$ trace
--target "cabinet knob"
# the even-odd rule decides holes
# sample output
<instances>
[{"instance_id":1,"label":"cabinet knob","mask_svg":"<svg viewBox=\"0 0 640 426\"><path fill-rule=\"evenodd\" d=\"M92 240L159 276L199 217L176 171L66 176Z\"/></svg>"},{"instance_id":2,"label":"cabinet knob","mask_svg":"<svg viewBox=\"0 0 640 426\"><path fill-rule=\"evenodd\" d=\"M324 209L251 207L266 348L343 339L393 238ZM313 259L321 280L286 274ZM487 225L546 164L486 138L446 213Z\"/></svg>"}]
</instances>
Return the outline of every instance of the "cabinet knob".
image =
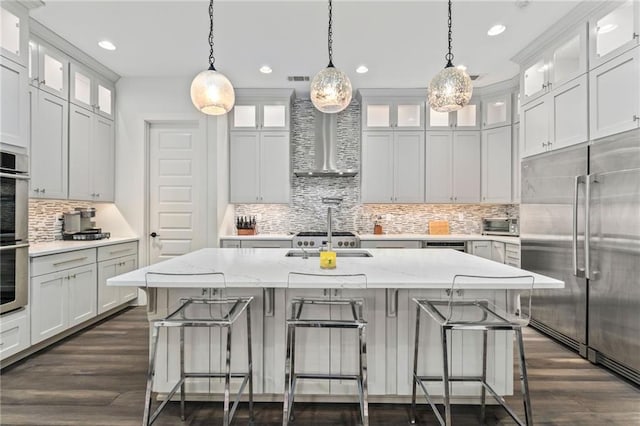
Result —
<instances>
[{"instance_id":1,"label":"cabinet knob","mask_svg":"<svg viewBox=\"0 0 640 426\"><path fill-rule=\"evenodd\" d=\"M38 83L39 85L39 79L40 78L36 77L31 80L31 81L35 83Z\"/></svg>"},{"instance_id":2,"label":"cabinet knob","mask_svg":"<svg viewBox=\"0 0 640 426\"><path fill-rule=\"evenodd\" d=\"M450 197L450 201L453 201L453 197Z\"/></svg>"},{"instance_id":3,"label":"cabinet knob","mask_svg":"<svg viewBox=\"0 0 640 426\"><path fill-rule=\"evenodd\" d=\"M633 39L638 39L640 36L639 34L634 32L632 36Z\"/></svg>"},{"instance_id":4,"label":"cabinet knob","mask_svg":"<svg viewBox=\"0 0 640 426\"><path fill-rule=\"evenodd\" d=\"M637 121L640 120L640 117L637 115L633 115L633 121Z\"/></svg>"},{"instance_id":5,"label":"cabinet knob","mask_svg":"<svg viewBox=\"0 0 640 426\"><path fill-rule=\"evenodd\" d=\"M100 198L98 197L100 197L100 193L96 193L96 195L95 193L96 197Z\"/></svg>"},{"instance_id":6,"label":"cabinet knob","mask_svg":"<svg viewBox=\"0 0 640 426\"><path fill-rule=\"evenodd\" d=\"M45 188L41 189L41 193L45 194L43 193L45 193L45 189L43 189Z\"/></svg>"},{"instance_id":7,"label":"cabinet knob","mask_svg":"<svg viewBox=\"0 0 640 426\"><path fill-rule=\"evenodd\" d=\"M43 81L40 81L41 86L42 85L46 85L46 81L45 80L41 80Z\"/></svg>"},{"instance_id":8,"label":"cabinet knob","mask_svg":"<svg viewBox=\"0 0 640 426\"><path fill-rule=\"evenodd\" d=\"M159 234L158 234L154 231L155 232L151 232L150 235L153 238L155 238L159 236Z\"/></svg>"}]
</instances>

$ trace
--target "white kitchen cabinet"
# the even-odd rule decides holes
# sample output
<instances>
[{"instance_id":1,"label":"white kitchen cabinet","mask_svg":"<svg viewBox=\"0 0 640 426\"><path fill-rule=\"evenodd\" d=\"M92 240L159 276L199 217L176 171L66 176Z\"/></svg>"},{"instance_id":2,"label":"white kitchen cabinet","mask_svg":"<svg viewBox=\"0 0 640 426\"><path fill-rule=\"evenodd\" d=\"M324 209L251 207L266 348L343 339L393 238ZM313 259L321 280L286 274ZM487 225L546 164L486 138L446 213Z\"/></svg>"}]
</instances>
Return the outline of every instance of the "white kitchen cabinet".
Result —
<instances>
[{"instance_id":1,"label":"white kitchen cabinet","mask_svg":"<svg viewBox=\"0 0 640 426\"><path fill-rule=\"evenodd\" d=\"M362 147L362 203L419 203L424 201L424 151L425 141L424 132L411 132L405 131L399 132L388 131L384 132L363 132Z\"/></svg>"},{"instance_id":2,"label":"white kitchen cabinet","mask_svg":"<svg viewBox=\"0 0 640 426\"><path fill-rule=\"evenodd\" d=\"M290 196L289 132L237 132L233 131L230 136L230 203L288 203Z\"/></svg>"},{"instance_id":3,"label":"white kitchen cabinet","mask_svg":"<svg viewBox=\"0 0 640 426\"><path fill-rule=\"evenodd\" d=\"M590 17L589 22L590 47L589 66L591 70L602 65L608 61L633 48L640 44L640 2L632 0L607 2L595 13Z\"/></svg>"},{"instance_id":4,"label":"white kitchen cabinet","mask_svg":"<svg viewBox=\"0 0 640 426\"><path fill-rule=\"evenodd\" d=\"M512 115L511 110L512 92L504 92L504 93L487 97L482 99L482 112L483 116L482 125L482 129L487 129L506 126L511 124Z\"/></svg>"},{"instance_id":5,"label":"white kitchen cabinet","mask_svg":"<svg viewBox=\"0 0 640 426\"><path fill-rule=\"evenodd\" d=\"M137 297L137 287L125 287L107 286L106 280L115 276L137 269L137 255L120 257L98 262L98 292L97 297L98 303L97 307L99 315L121 305Z\"/></svg>"},{"instance_id":6,"label":"white kitchen cabinet","mask_svg":"<svg viewBox=\"0 0 640 426\"><path fill-rule=\"evenodd\" d=\"M417 130L424 129L424 121L425 101L423 97L363 97L362 104L362 131L383 130Z\"/></svg>"},{"instance_id":7,"label":"white kitchen cabinet","mask_svg":"<svg viewBox=\"0 0 640 426\"><path fill-rule=\"evenodd\" d=\"M221 239L220 242L220 247L223 248L241 248L241 241L239 240L225 239Z\"/></svg>"},{"instance_id":8,"label":"white kitchen cabinet","mask_svg":"<svg viewBox=\"0 0 640 426\"><path fill-rule=\"evenodd\" d=\"M520 144L520 123L515 123L512 127L511 131L512 137L512 203L520 203L521 195L521 167Z\"/></svg>"},{"instance_id":9,"label":"white kitchen cabinet","mask_svg":"<svg viewBox=\"0 0 640 426\"><path fill-rule=\"evenodd\" d=\"M0 323L0 360L5 359L29 347L30 345L30 319L29 306L13 312L3 314Z\"/></svg>"},{"instance_id":10,"label":"white kitchen cabinet","mask_svg":"<svg viewBox=\"0 0 640 426\"><path fill-rule=\"evenodd\" d=\"M109 81L98 74L76 63L72 62L70 65L70 94L69 99L71 103L84 108L105 118L113 120L115 116L115 86Z\"/></svg>"},{"instance_id":11,"label":"white kitchen cabinet","mask_svg":"<svg viewBox=\"0 0 640 426\"><path fill-rule=\"evenodd\" d=\"M516 244L510 244L506 243L505 246L505 258L504 263L508 265L520 268L520 246Z\"/></svg>"},{"instance_id":12,"label":"white kitchen cabinet","mask_svg":"<svg viewBox=\"0 0 640 426\"><path fill-rule=\"evenodd\" d=\"M255 239L250 239L240 241L242 248L292 248L292 241L288 239L279 240L267 239L263 240Z\"/></svg>"},{"instance_id":13,"label":"white kitchen cabinet","mask_svg":"<svg viewBox=\"0 0 640 426\"><path fill-rule=\"evenodd\" d=\"M396 240L380 239L378 240L361 240L360 245L361 248L373 248L396 249L417 249L422 248L422 242L417 240Z\"/></svg>"},{"instance_id":14,"label":"white kitchen cabinet","mask_svg":"<svg viewBox=\"0 0 640 426\"><path fill-rule=\"evenodd\" d=\"M27 150L28 144L28 121L29 107L27 75L26 69L19 65L11 61L0 57L0 143L9 145L18 151L23 152Z\"/></svg>"},{"instance_id":15,"label":"white kitchen cabinet","mask_svg":"<svg viewBox=\"0 0 640 426\"><path fill-rule=\"evenodd\" d=\"M491 259L497 262L501 263L505 263L506 256L505 249L505 243L496 241L492 241L491 244Z\"/></svg>"},{"instance_id":16,"label":"white kitchen cabinet","mask_svg":"<svg viewBox=\"0 0 640 426\"><path fill-rule=\"evenodd\" d=\"M68 306L69 311L68 316L68 327L72 327L93 318L97 315L97 307L96 303L97 297L97 272L95 263L86 266L69 270L69 274L67 278Z\"/></svg>"},{"instance_id":17,"label":"white kitchen cabinet","mask_svg":"<svg viewBox=\"0 0 640 426\"><path fill-rule=\"evenodd\" d=\"M588 140L588 127L587 76L583 75L558 87L546 95L523 106L521 134L522 158L543 152L562 148L584 142Z\"/></svg>"},{"instance_id":18,"label":"white kitchen cabinet","mask_svg":"<svg viewBox=\"0 0 640 426\"><path fill-rule=\"evenodd\" d=\"M590 129L591 139L596 139L606 136L637 128L640 126L640 46L629 51L590 71L589 76L589 97Z\"/></svg>"},{"instance_id":19,"label":"white kitchen cabinet","mask_svg":"<svg viewBox=\"0 0 640 426\"><path fill-rule=\"evenodd\" d=\"M29 92L31 103L31 136L30 159L31 164L30 197L36 198L66 199L68 194L68 102L56 96L52 95L34 87L30 87Z\"/></svg>"},{"instance_id":20,"label":"white kitchen cabinet","mask_svg":"<svg viewBox=\"0 0 640 426\"><path fill-rule=\"evenodd\" d=\"M472 98L469 103L459 110L452 112L438 112L427 106L426 128L429 130L443 130L448 128L458 130L479 130L481 127L481 107L480 100L476 98Z\"/></svg>"},{"instance_id":21,"label":"white kitchen cabinet","mask_svg":"<svg viewBox=\"0 0 640 426\"><path fill-rule=\"evenodd\" d=\"M481 172L482 170L482 203L508 203L512 201L512 155L511 126L501 127L482 131L482 141L481 145L482 157Z\"/></svg>"},{"instance_id":22,"label":"white kitchen cabinet","mask_svg":"<svg viewBox=\"0 0 640 426\"><path fill-rule=\"evenodd\" d=\"M587 72L587 43L586 24L579 24L549 48L533 59L522 66L520 86L521 92L521 101L524 105L548 93L557 87Z\"/></svg>"},{"instance_id":23,"label":"white kitchen cabinet","mask_svg":"<svg viewBox=\"0 0 640 426\"><path fill-rule=\"evenodd\" d=\"M491 260L492 258L492 242L488 240L481 241L470 241L470 253L476 256Z\"/></svg>"},{"instance_id":24,"label":"white kitchen cabinet","mask_svg":"<svg viewBox=\"0 0 640 426\"><path fill-rule=\"evenodd\" d=\"M517 91L512 93L512 121L514 124L520 122L521 106L521 96L520 91Z\"/></svg>"},{"instance_id":25,"label":"white kitchen cabinet","mask_svg":"<svg viewBox=\"0 0 640 426\"><path fill-rule=\"evenodd\" d=\"M427 132L426 141L426 202L437 203L476 203L480 201L480 193L481 147L480 132Z\"/></svg>"},{"instance_id":26,"label":"white kitchen cabinet","mask_svg":"<svg viewBox=\"0 0 640 426\"><path fill-rule=\"evenodd\" d=\"M236 101L234 107L230 112L229 117L229 123L231 131L288 131L290 128L290 114L291 104L293 97L293 91L288 89L284 90L280 89L236 89Z\"/></svg>"},{"instance_id":27,"label":"white kitchen cabinet","mask_svg":"<svg viewBox=\"0 0 640 426\"><path fill-rule=\"evenodd\" d=\"M67 329L69 321L68 313L69 309L68 288L67 282L70 275L68 270L31 278L31 292L30 296L31 316L31 345L35 344L46 339L62 332Z\"/></svg>"},{"instance_id":28,"label":"white kitchen cabinet","mask_svg":"<svg viewBox=\"0 0 640 426\"><path fill-rule=\"evenodd\" d=\"M28 62L28 47L29 21L28 10L20 4L16 2L3 1L0 5L0 54L4 57L11 60L16 63L26 67Z\"/></svg>"},{"instance_id":29,"label":"white kitchen cabinet","mask_svg":"<svg viewBox=\"0 0 640 426\"><path fill-rule=\"evenodd\" d=\"M31 85L66 100L68 99L69 89L68 85L69 81L68 75L69 63L69 58L60 51L49 45L37 39L32 38L29 42L29 79Z\"/></svg>"},{"instance_id":30,"label":"white kitchen cabinet","mask_svg":"<svg viewBox=\"0 0 640 426\"><path fill-rule=\"evenodd\" d=\"M115 149L115 135L114 122L80 107L71 104L69 123L69 199L93 201L114 201Z\"/></svg>"}]
</instances>

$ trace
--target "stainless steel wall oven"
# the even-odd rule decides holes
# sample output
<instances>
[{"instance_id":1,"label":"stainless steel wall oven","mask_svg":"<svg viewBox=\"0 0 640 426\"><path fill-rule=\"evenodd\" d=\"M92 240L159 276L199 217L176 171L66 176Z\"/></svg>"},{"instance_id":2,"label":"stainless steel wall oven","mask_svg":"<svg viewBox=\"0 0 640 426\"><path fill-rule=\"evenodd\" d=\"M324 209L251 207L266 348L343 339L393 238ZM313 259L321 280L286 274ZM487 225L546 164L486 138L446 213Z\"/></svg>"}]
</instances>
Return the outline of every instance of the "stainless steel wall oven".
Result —
<instances>
[{"instance_id":1,"label":"stainless steel wall oven","mask_svg":"<svg viewBox=\"0 0 640 426\"><path fill-rule=\"evenodd\" d=\"M0 314L14 310L27 305L28 299L28 180L28 156L0 151Z\"/></svg>"}]
</instances>

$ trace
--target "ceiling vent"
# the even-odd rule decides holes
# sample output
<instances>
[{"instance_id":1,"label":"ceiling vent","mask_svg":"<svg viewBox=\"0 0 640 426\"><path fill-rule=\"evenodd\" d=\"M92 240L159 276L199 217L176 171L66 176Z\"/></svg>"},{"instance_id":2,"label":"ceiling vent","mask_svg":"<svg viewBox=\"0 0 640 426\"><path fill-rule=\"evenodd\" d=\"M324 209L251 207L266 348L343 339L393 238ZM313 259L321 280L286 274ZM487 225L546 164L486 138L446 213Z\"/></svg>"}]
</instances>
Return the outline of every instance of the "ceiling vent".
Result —
<instances>
[{"instance_id":1,"label":"ceiling vent","mask_svg":"<svg viewBox=\"0 0 640 426\"><path fill-rule=\"evenodd\" d=\"M288 81L299 82L305 82L310 80L310 77L308 76L289 76L287 77Z\"/></svg>"}]
</instances>

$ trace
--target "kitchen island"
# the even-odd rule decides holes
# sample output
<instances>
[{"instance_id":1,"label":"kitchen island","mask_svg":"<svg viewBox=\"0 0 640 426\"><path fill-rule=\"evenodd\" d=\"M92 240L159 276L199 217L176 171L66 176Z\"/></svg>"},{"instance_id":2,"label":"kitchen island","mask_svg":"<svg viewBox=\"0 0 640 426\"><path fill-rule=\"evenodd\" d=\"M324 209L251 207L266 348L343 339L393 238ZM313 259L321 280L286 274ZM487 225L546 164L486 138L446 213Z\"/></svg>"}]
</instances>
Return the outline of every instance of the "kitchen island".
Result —
<instances>
[{"instance_id":1,"label":"kitchen island","mask_svg":"<svg viewBox=\"0 0 640 426\"><path fill-rule=\"evenodd\" d=\"M294 297L359 297L365 300L365 318L368 322L367 333L370 401L406 402L410 399L415 313L414 297L444 298L456 274L499 276L523 275L526 271L454 250L386 249L347 249L338 253L337 268L329 271L320 269L318 257L304 258L300 249L203 249L113 278L108 281L109 285L142 287L149 293L149 319L162 317L178 304L180 297L253 296L252 316L255 386L256 400L281 401L284 385L285 320L289 315L289 300ZM299 346L306 347L296 358L298 371L349 374L357 369L357 340L351 330L305 330L296 337ZM221 371L224 339L218 330L187 330L186 337L185 366L192 371ZM511 332L490 334L488 376L500 394L510 394L513 390L513 346ZM481 334L458 332L450 339L453 347L451 363L453 374L479 374L481 367ZM160 335L155 390L166 393L178 377L178 331ZM356 401L354 382L308 380L299 384L297 400L332 401ZM429 320L420 328L423 349L419 371L428 374L440 374L442 364L438 329ZM328 286L320 277L297 284L288 283L288 272L339 274L366 273L366 284ZM212 284L196 278L181 282L166 277L154 278L148 287L145 277L147 271L174 273L224 272L225 280ZM483 297L494 299L504 296L505 291L520 287L515 283L488 282L465 289L461 297ZM242 371L246 365L246 351L242 349L246 338L244 327L240 323L233 336L232 369ZM189 398L196 399L206 393L222 393L223 382L203 380L188 383ZM476 383L454 383L452 395L455 401L475 402L481 391ZM536 289L563 288L563 282L537 274L533 274ZM333 307L318 307L313 316L338 319L349 314ZM371 257L342 257L340 253L367 255ZM430 389L437 394L442 386L435 384Z\"/></svg>"}]
</instances>

